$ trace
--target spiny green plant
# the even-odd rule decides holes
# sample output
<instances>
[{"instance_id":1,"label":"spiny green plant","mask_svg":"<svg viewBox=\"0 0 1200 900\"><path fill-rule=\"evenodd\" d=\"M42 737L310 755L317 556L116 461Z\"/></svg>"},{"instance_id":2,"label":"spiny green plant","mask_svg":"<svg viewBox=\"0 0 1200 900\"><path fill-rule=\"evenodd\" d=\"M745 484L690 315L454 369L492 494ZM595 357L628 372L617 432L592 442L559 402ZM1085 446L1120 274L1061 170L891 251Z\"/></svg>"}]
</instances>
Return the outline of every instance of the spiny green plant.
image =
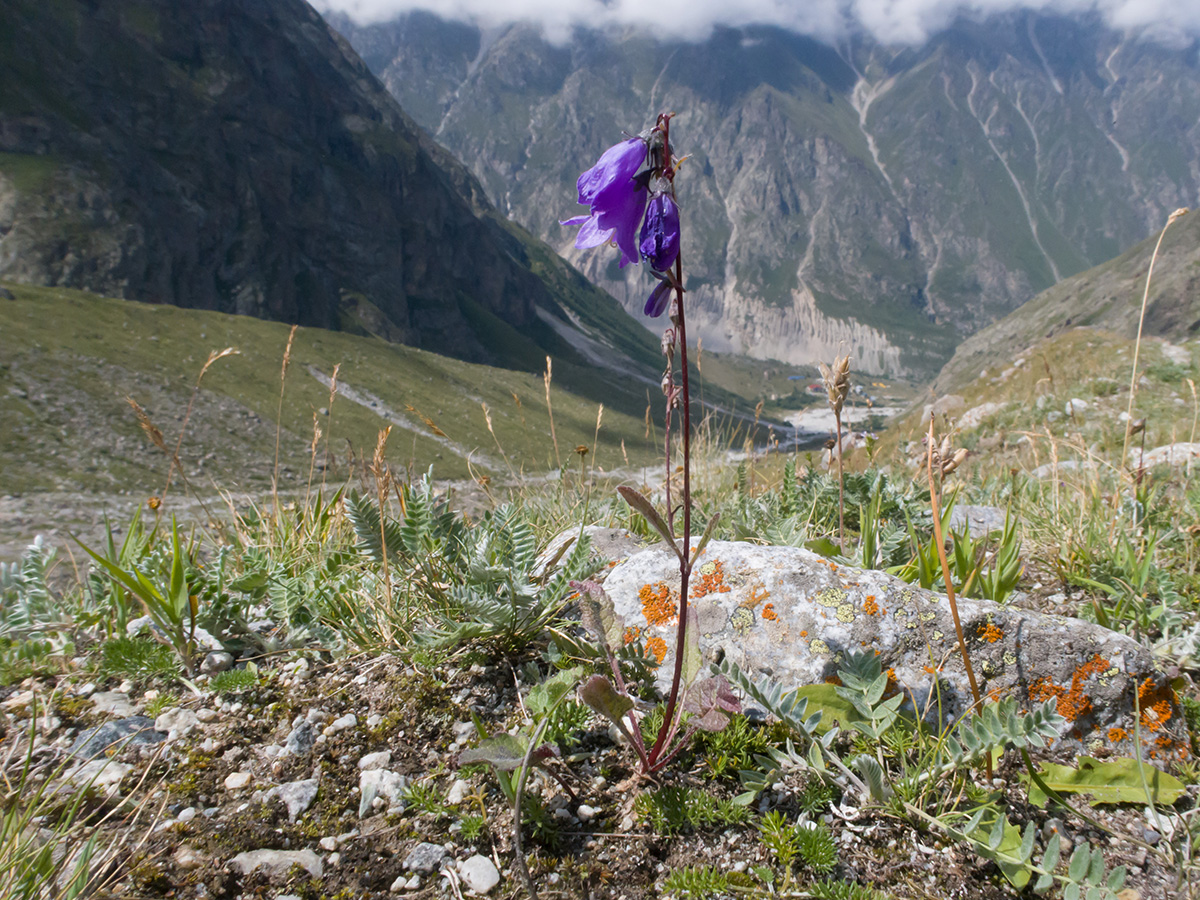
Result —
<instances>
[{"instance_id":1,"label":"spiny green plant","mask_svg":"<svg viewBox=\"0 0 1200 900\"><path fill-rule=\"evenodd\" d=\"M749 809L729 799L719 798L698 788L675 785L667 785L654 790L641 793L634 802L634 810L657 833L669 835L726 827L744 822L750 817Z\"/></svg>"},{"instance_id":2,"label":"spiny green plant","mask_svg":"<svg viewBox=\"0 0 1200 900\"><path fill-rule=\"evenodd\" d=\"M255 686L259 683L260 675L257 666L249 662L244 668L232 668L217 674L213 677L209 684L210 689L219 694L229 694L239 692Z\"/></svg>"},{"instance_id":3,"label":"spiny green plant","mask_svg":"<svg viewBox=\"0 0 1200 900\"><path fill-rule=\"evenodd\" d=\"M179 657L170 647L147 638L117 636L104 641L99 648L97 668L101 675L117 679L128 679L145 684L163 680L173 681L181 675Z\"/></svg>"}]
</instances>

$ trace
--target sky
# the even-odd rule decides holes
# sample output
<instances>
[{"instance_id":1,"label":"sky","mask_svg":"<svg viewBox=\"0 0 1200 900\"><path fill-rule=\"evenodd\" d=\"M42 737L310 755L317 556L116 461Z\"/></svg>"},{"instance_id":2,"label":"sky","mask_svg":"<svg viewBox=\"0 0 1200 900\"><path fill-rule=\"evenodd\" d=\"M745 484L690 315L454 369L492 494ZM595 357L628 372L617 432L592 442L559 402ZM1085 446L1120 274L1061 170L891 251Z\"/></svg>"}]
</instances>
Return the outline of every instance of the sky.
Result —
<instances>
[{"instance_id":1,"label":"sky","mask_svg":"<svg viewBox=\"0 0 1200 900\"><path fill-rule=\"evenodd\" d=\"M859 27L885 43L921 43L961 13L980 15L1024 9L1071 14L1097 11L1109 25L1121 29L1147 29L1160 39L1200 36L1200 0L312 0L319 10L340 10L361 24L377 23L413 9L428 10L446 18L470 21L486 26L515 21L541 22L550 37L565 37L573 27L641 26L658 31L667 39L703 39L718 25L770 24L831 41Z\"/></svg>"}]
</instances>

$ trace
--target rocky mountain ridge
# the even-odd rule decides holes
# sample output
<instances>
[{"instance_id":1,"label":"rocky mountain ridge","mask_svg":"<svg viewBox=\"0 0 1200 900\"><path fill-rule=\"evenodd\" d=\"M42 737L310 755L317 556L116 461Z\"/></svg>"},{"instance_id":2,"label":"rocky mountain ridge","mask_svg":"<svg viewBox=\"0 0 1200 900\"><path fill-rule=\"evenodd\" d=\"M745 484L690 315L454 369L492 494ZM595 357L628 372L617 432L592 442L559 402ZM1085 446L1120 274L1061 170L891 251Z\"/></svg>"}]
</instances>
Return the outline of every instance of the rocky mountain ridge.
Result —
<instances>
[{"instance_id":1,"label":"rocky mountain ridge","mask_svg":"<svg viewBox=\"0 0 1200 900\"><path fill-rule=\"evenodd\" d=\"M616 305L534 239L495 213L476 180L404 113L342 39L303 0L204 0L182 5L156 0L125 4L0 2L0 254L0 277L23 283L81 288L110 296L245 314L376 335L474 360L541 369L546 352L583 364L568 334L574 330L564 305L624 318ZM612 327L602 334L643 360L657 357L655 342L631 323L624 333Z\"/></svg>"},{"instance_id":2,"label":"rocky mountain ridge","mask_svg":"<svg viewBox=\"0 0 1200 900\"><path fill-rule=\"evenodd\" d=\"M644 278L601 254L580 255L558 221L575 213L571 188L578 173L624 131L638 131L664 109L679 111L673 136L690 159L679 180L695 332L710 346L801 363L847 346L863 370L933 374L956 343L1063 278L1111 258L1155 230L1174 207L1193 204L1200 187L1200 72L1194 46L1172 47L1107 28L1095 19L1019 14L958 22L920 47L886 46L860 36L835 48L773 28L718 29L705 43L658 42L640 33L576 32L568 46L551 44L533 25L514 25L486 30L413 12L391 22L361 27L336 14L329 17L416 120L471 168L498 207L557 248L633 312L644 302Z\"/></svg>"}]
</instances>

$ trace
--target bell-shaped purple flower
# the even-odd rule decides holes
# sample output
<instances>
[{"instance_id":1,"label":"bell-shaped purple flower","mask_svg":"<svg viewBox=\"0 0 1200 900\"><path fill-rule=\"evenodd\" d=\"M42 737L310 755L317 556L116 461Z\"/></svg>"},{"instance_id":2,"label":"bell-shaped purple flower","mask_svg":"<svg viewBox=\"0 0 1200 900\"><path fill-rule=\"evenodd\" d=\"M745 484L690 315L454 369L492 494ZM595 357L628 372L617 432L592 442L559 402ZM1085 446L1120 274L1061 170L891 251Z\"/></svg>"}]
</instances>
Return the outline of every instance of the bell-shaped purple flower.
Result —
<instances>
[{"instance_id":1,"label":"bell-shaped purple flower","mask_svg":"<svg viewBox=\"0 0 1200 900\"><path fill-rule=\"evenodd\" d=\"M581 249L591 248L609 241L615 242L621 251L621 267L638 260L637 232L647 201L647 193L644 179L634 178L646 157L646 143L640 138L631 138L606 150L595 165L580 176L577 182L578 202L590 206L590 215L574 217L559 224L581 226L574 245Z\"/></svg>"},{"instance_id":2,"label":"bell-shaped purple flower","mask_svg":"<svg viewBox=\"0 0 1200 900\"><path fill-rule=\"evenodd\" d=\"M643 257L657 271L667 271L674 263L679 254L680 244L680 224L678 207L672 197L665 193L658 193L649 202L641 231L640 250Z\"/></svg>"},{"instance_id":3,"label":"bell-shaped purple flower","mask_svg":"<svg viewBox=\"0 0 1200 900\"><path fill-rule=\"evenodd\" d=\"M668 280L663 279L658 281L655 287L647 299L644 309L644 315L651 317L658 317L666 310L671 298L672 286Z\"/></svg>"}]
</instances>

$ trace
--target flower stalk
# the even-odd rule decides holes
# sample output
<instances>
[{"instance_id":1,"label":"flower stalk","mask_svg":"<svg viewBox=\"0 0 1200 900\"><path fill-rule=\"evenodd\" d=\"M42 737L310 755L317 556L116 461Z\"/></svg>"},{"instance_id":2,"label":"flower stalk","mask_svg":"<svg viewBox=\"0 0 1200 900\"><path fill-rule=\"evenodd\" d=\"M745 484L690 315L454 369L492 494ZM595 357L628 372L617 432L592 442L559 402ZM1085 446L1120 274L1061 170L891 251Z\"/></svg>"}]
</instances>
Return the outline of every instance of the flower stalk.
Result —
<instances>
[{"instance_id":1,"label":"flower stalk","mask_svg":"<svg viewBox=\"0 0 1200 900\"><path fill-rule=\"evenodd\" d=\"M690 394L679 210L675 197L674 179L679 168L670 141L670 123L675 113L663 113L649 131L609 148L592 168L581 175L577 185L579 203L589 206L589 214L566 220L562 224L580 226L574 246L585 249L611 243L620 251L622 267L629 261L637 218L643 220L635 249L657 280L643 310L651 318L669 311L670 326L663 333L662 348L666 363L661 385L665 400L666 517L661 516L647 498L629 486L618 489L621 495L636 512L641 513L677 555L680 575L675 652L672 677L662 725L648 752L637 727L627 728L624 716L633 708L601 621L615 619L612 610L602 611L603 590L597 585L587 588L595 611L587 616L591 630L608 652L616 685L597 675L580 692L586 703L611 719L629 738L647 775L665 767L698 728L720 730L727 720L727 714L740 708L727 685L717 680L694 682L696 672L685 670L685 656L698 657L698 636L689 625L689 581L694 562L712 530L711 523L698 547L692 547ZM682 422L682 550L675 535L675 508L672 498L672 417L679 408ZM680 726L685 708L694 716L680 738ZM677 346L681 369L677 382L674 367Z\"/></svg>"}]
</instances>

